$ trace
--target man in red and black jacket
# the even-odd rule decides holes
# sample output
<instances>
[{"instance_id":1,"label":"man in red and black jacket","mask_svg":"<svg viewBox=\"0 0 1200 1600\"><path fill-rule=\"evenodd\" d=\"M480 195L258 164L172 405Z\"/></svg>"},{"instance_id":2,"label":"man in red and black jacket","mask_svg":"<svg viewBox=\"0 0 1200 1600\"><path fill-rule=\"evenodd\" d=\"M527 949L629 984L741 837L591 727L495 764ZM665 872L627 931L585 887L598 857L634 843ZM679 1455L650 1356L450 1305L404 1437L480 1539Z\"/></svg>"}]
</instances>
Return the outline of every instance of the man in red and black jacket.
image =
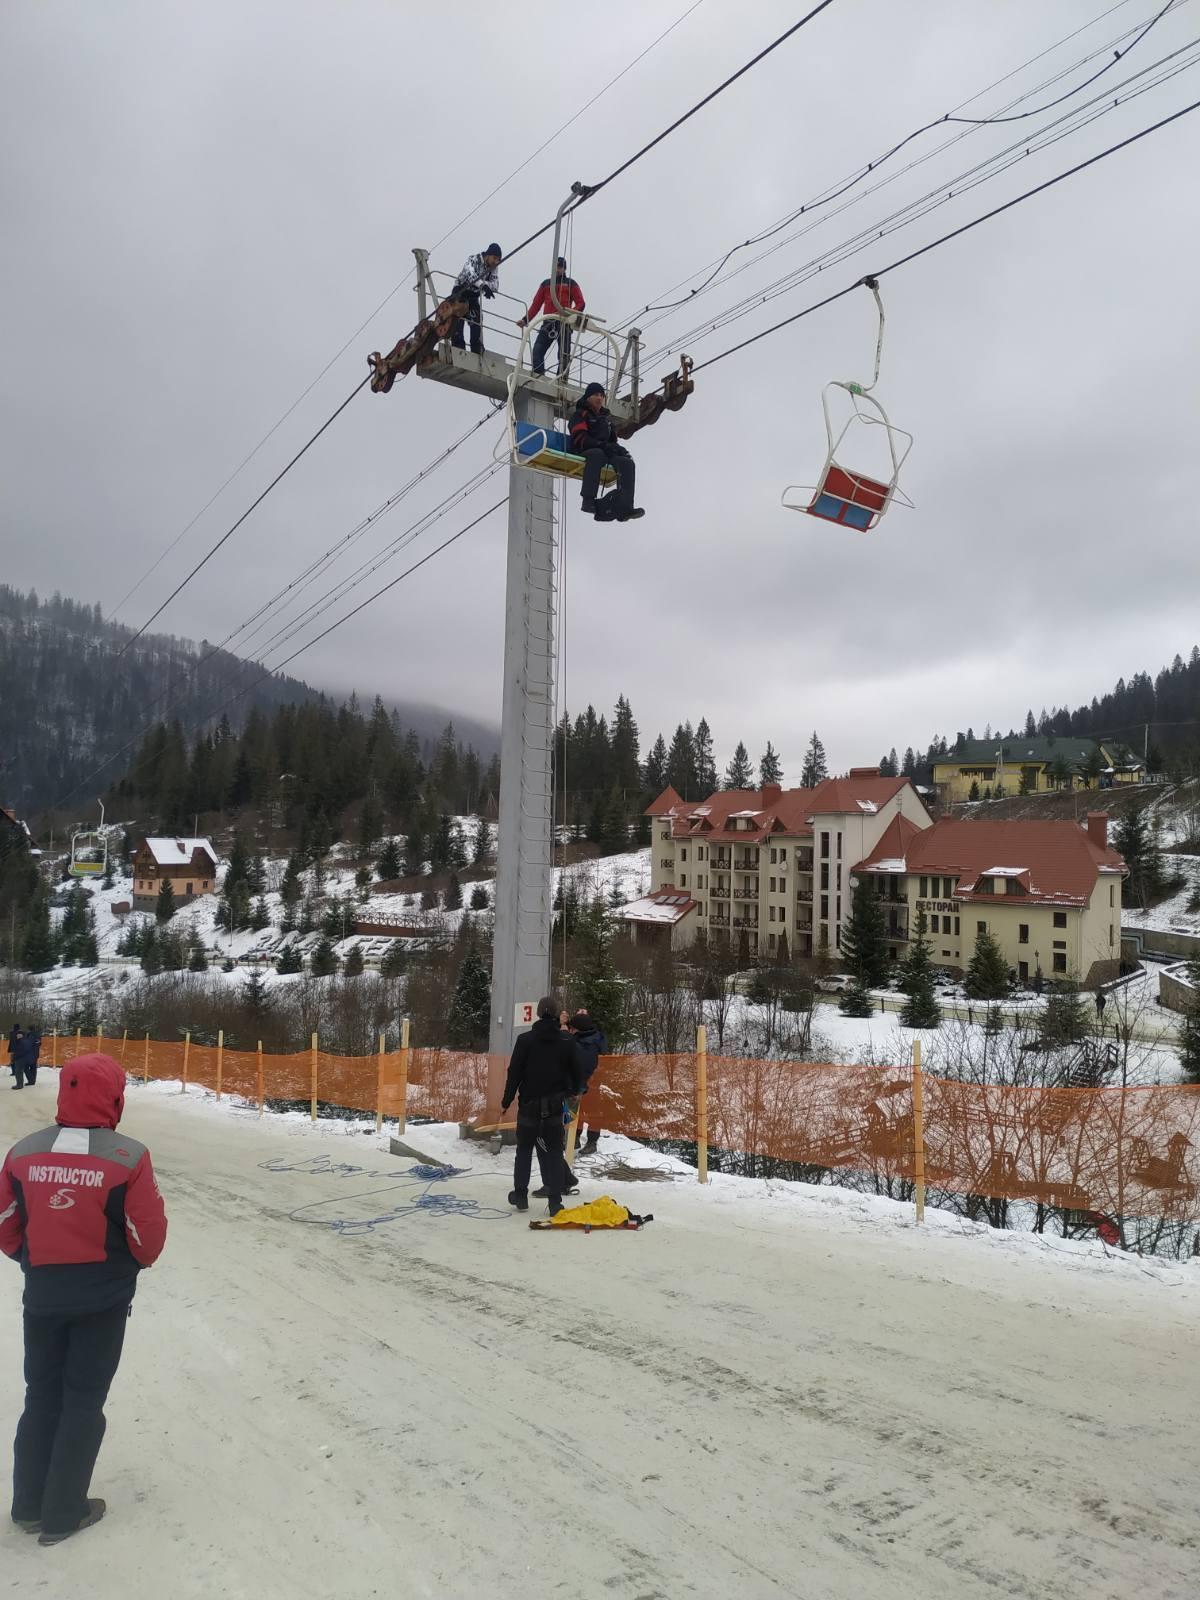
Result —
<instances>
[{"instance_id":1,"label":"man in red and black jacket","mask_svg":"<svg viewBox=\"0 0 1200 1600\"><path fill-rule=\"evenodd\" d=\"M570 426L571 451L584 458L581 501L582 511L593 514L598 521L615 520L621 522L641 518L646 513L634 505L636 470L633 458L618 439L614 422L605 404L606 392L601 384L594 382L587 386L573 413ZM615 470L617 487L597 501L602 471L607 464Z\"/></svg>"},{"instance_id":2,"label":"man in red and black jacket","mask_svg":"<svg viewBox=\"0 0 1200 1600\"><path fill-rule=\"evenodd\" d=\"M556 319L564 313L582 313L585 309L585 301L578 283L567 275L567 263L565 257L559 257L552 291L551 279L543 280L525 317L519 319L518 325L523 327L540 315ZM539 328L534 342L531 367L534 375L545 376L545 359L551 344L557 341L559 350L559 377L565 377L569 368L572 339L572 324L564 320L546 320Z\"/></svg>"},{"instance_id":3,"label":"man in red and black jacket","mask_svg":"<svg viewBox=\"0 0 1200 1600\"><path fill-rule=\"evenodd\" d=\"M26 1401L14 1444L13 1521L50 1545L100 1520L106 1503L87 1494L105 1428L103 1407L119 1361L139 1271L155 1263L166 1240L166 1216L147 1149L116 1130L124 1107L125 1073L107 1056L92 1053L70 1061L61 1071L56 1125L28 1135L10 1150L0 1171L0 1250L21 1264L25 1274L24 1315Z\"/></svg>"}]
</instances>

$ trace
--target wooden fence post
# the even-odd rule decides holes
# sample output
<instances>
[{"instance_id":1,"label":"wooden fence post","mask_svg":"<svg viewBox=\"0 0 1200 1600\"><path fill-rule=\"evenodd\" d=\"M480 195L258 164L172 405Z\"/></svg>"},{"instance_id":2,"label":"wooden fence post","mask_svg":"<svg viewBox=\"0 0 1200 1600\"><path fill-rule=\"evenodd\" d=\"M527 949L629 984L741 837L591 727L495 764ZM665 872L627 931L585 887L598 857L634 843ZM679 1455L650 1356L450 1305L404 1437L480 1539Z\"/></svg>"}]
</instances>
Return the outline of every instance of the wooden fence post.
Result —
<instances>
[{"instance_id":1,"label":"wooden fence post","mask_svg":"<svg viewBox=\"0 0 1200 1600\"><path fill-rule=\"evenodd\" d=\"M264 1109L264 1074L262 1042L260 1038L257 1042L257 1080L258 1102L258 1116L262 1117Z\"/></svg>"},{"instance_id":2,"label":"wooden fence post","mask_svg":"<svg viewBox=\"0 0 1200 1600\"><path fill-rule=\"evenodd\" d=\"M121 1051L121 1058L122 1064L125 1060L128 1041L128 1028L123 1031Z\"/></svg>"},{"instance_id":3,"label":"wooden fence post","mask_svg":"<svg viewBox=\"0 0 1200 1600\"><path fill-rule=\"evenodd\" d=\"M188 1060L190 1048L190 1032L185 1033L181 1094L186 1094L188 1083Z\"/></svg>"},{"instance_id":4,"label":"wooden fence post","mask_svg":"<svg viewBox=\"0 0 1200 1600\"><path fill-rule=\"evenodd\" d=\"M58 1032L56 1027L52 1034L52 1042L51 1067L58 1067L57 1054Z\"/></svg>"},{"instance_id":5,"label":"wooden fence post","mask_svg":"<svg viewBox=\"0 0 1200 1600\"><path fill-rule=\"evenodd\" d=\"M103 1042L103 1032L102 1025L98 1022L97 1026L96 1039L97 1053L99 1053Z\"/></svg>"},{"instance_id":6,"label":"wooden fence post","mask_svg":"<svg viewBox=\"0 0 1200 1600\"><path fill-rule=\"evenodd\" d=\"M914 1181L915 1219L918 1225L923 1223L925 1207L925 1170L923 1092L923 1077L921 1063L921 1043L919 1039L913 1039L913 1108L914 1130Z\"/></svg>"},{"instance_id":7,"label":"wooden fence post","mask_svg":"<svg viewBox=\"0 0 1200 1600\"><path fill-rule=\"evenodd\" d=\"M81 1052L81 1027L77 1026L76 1035L76 1046L75 1055L78 1056Z\"/></svg>"},{"instance_id":8,"label":"wooden fence post","mask_svg":"<svg viewBox=\"0 0 1200 1600\"><path fill-rule=\"evenodd\" d=\"M311 1036L311 1120L315 1123L317 1119L318 1056L318 1035L315 1031Z\"/></svg>"},{"instance_id":9,"label":"wooden fence post","mask_svg":"<svg viewBox=\"0 0 1200 1600\"><path fill-rule=\"evenodd\" d=\"M143 1085L148 1081L149 1058L150 1048L150 1035L147 1030L144 1047L143 1074Z\"/></svg>"},{"instance_id":10,"label":"wooden fence post","mask_svg":"<svg viewBox=\"0 0 1200 1600\"><path fill-rule=\"evenodd\" d=\"M223 1083L223 1067L224 1033L223 1029L218 1030L217 1059L216 1097L219 1103L222 1097Z\"/></svg>"},{"instance_id":11,"label":"wooden fence post","mask_svg":"<svg viewBox=\"0 0 1200 1600\"><path fill-rule=\"evenodd\" d=\"M382 1128L383 1114L384 1066L385 1034L381 1030L379 1037L377 1073L377 1090L376 1133L380 1133Z\"/></svg>"},{"instance_id":12,"label":"wooden fence post","mask_svg":"<svg viewBox=\"0 0 1200 1600\"><path fill-rule=\"evenodd\" d=\"M708 1113L707 1090L707 1041L705 1025L701 1024L696 1029L696 1128L698 1179L701 1184L708 1184Z\"/></svg>"},{"instance_id":13,"label":"wooden fence post","mask_svg":"<svg viewBox=\"0 0 1200 1600\"><path fill-rule=\"evenodd\" d=\"M410 1021L406 1016L401 1023L400 1077L397 1119L397 1132L402 1135L406 1130L407 1096L410 1068Z\"/></svg>"}]
</instances>

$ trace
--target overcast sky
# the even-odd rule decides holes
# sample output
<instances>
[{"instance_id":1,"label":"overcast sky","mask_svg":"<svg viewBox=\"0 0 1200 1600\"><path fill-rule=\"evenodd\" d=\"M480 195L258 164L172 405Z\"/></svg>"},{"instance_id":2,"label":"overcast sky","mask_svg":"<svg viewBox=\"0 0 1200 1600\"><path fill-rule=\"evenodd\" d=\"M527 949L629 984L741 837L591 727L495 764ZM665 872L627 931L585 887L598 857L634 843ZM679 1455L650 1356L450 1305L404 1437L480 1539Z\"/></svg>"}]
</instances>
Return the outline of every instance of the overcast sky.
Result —
<instances>
[{"instance_id":1,"label":"overcast sky","mask_svg":"<svg viewBox=\"0 0 1200 1600\"><path fill-rule=\"evenodd\" d=\"M819 391L830 377L869 377L875 325L865 290L701 374L688 408L633 440L645 520L616 529L586 521L567 497L567 701L573 710L630 695L644 738L707 715L723 762L741 737L755 756L773 738L794 783L814 726L838 769L957 728L1020 724L1027 705L1085 700L1138 669L1154 670L1200 638L1195 470L1199 415L1196 179L1200 112L884 280L889 330L879 395L916 440L905 484L917 509L894 511L871 537L842 532L778 507L784 484L812 481L824 455ZM685 0L520 12L508 5L145 0L9 0L0 12L0 199L4 333L0 371L3 580L114 605L411 266L411 248L439 237L688 7ZM578 214L572 265L594 311L617 322L742 240L1107 10L1105 0L1012 0L988 7L947 0L840 0ZM384 398L365 390L159 622L169 632L217 641L470 425L487 402L410 376ZM505 532L501 512L289 669L322 686L435 702L498 718ZM572 180L596 181L802 13L799 4L707 0L435 255L447 271L494 238L507 248L550 217ZM1200 72L1188 72L690 349L699 361L1195 98ZM390 346L416 315L403 287L119 615L139 624L364 374L366 351ZM975 133L647 332L649 352L1049 120ZM489 458L498 430L491 423L355 547L343 570L377 552ZM986 114L1151 14L1156 0L1131 1L970 108ZM1108 76L1113 83L1200 33L1200 7L1184 3ZM529 294L546 271L540 243L501 269L506 292ZM502 494L502 475L413 546L419 555ZM897 168L942 142L939 132L908 148ZM1039 106L1096 65L1025 103Z\"/></svg>"}]
</instances>

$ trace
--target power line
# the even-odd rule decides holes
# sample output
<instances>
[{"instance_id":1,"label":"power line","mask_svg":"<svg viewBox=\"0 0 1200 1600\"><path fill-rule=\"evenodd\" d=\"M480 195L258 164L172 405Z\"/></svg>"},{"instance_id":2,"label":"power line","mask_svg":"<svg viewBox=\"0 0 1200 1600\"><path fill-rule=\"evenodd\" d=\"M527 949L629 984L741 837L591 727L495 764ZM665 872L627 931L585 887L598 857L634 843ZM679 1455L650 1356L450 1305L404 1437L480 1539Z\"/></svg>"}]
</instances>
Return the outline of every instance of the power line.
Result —
<instances>
[{"instance_id":1,"label":"power line","mask_svg":"<svg viewBox=\"0 0 1200 1600\"><path fill-rule=\"evenodd\" d=\"M369 375L359 382L351 392L225 533L214 543L202 558L142 625L123 645L116 658L120 660L136 640L141 637L156 619L240 527L257 507L331 425L369 381Z\"/></svg>"},{"instance_id":2,"label":"power line","mask_svg":"<svg viewBox=\"0 0 1200 1600\"><path fill-rule=\"evenodd\" d=\"M834 0L821 0L809 12L716 87L605 177L593 185L586 185L578 198L568 209L569 214L591 199L655 148L685 123L831 5ZM522 250L549 231L554 225L553 218L507 253L505 259L510 260Z\"/></svg>"},{"instance_id":3,"label":"power line","mask_svg":"<svg viewBox=\"0 0 1200 1600\"><path fill-rule=\"evenodd\" d=\"M1200 108L1200 101L1195 101L1069 168L872 273L873 277L879 278L904 266L1058 184L1169 125ZM693 372L698 373L774 333L854 292L863 283L860 279L695 366Z\"/></svg>"}]
</instances>

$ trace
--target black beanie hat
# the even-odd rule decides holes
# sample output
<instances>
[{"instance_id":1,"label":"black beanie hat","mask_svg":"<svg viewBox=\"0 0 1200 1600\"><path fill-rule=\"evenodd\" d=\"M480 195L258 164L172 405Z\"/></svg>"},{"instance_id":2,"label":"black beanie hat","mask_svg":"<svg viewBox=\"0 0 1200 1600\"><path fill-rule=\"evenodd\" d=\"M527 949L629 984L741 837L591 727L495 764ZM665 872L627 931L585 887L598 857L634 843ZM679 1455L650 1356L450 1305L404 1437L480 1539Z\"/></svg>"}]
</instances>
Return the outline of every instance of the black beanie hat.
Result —
<instances>
[{"instance_id":1,"label":"black beanie hat","mask_svg":"<svg viewBox=\"0 0 1200 1600\"><path fill-rule=\"evenodd\" d=\"M503 253L500 247L496 242L490 243L484 253L486 255L494 255L503 260Z\"/></svg>"},{"instance_id":2,"label":"black beanie hat","mask_svg":"<svg viewBox=\"0 0 1200 1600\"><path fill-rule=\"evenodd\" d=\"M582 399L586 400L594 395L598 395L606 396L606 391L603 385L596 382L592 382L586 388Z\"/></svg>"}]
</instances>

